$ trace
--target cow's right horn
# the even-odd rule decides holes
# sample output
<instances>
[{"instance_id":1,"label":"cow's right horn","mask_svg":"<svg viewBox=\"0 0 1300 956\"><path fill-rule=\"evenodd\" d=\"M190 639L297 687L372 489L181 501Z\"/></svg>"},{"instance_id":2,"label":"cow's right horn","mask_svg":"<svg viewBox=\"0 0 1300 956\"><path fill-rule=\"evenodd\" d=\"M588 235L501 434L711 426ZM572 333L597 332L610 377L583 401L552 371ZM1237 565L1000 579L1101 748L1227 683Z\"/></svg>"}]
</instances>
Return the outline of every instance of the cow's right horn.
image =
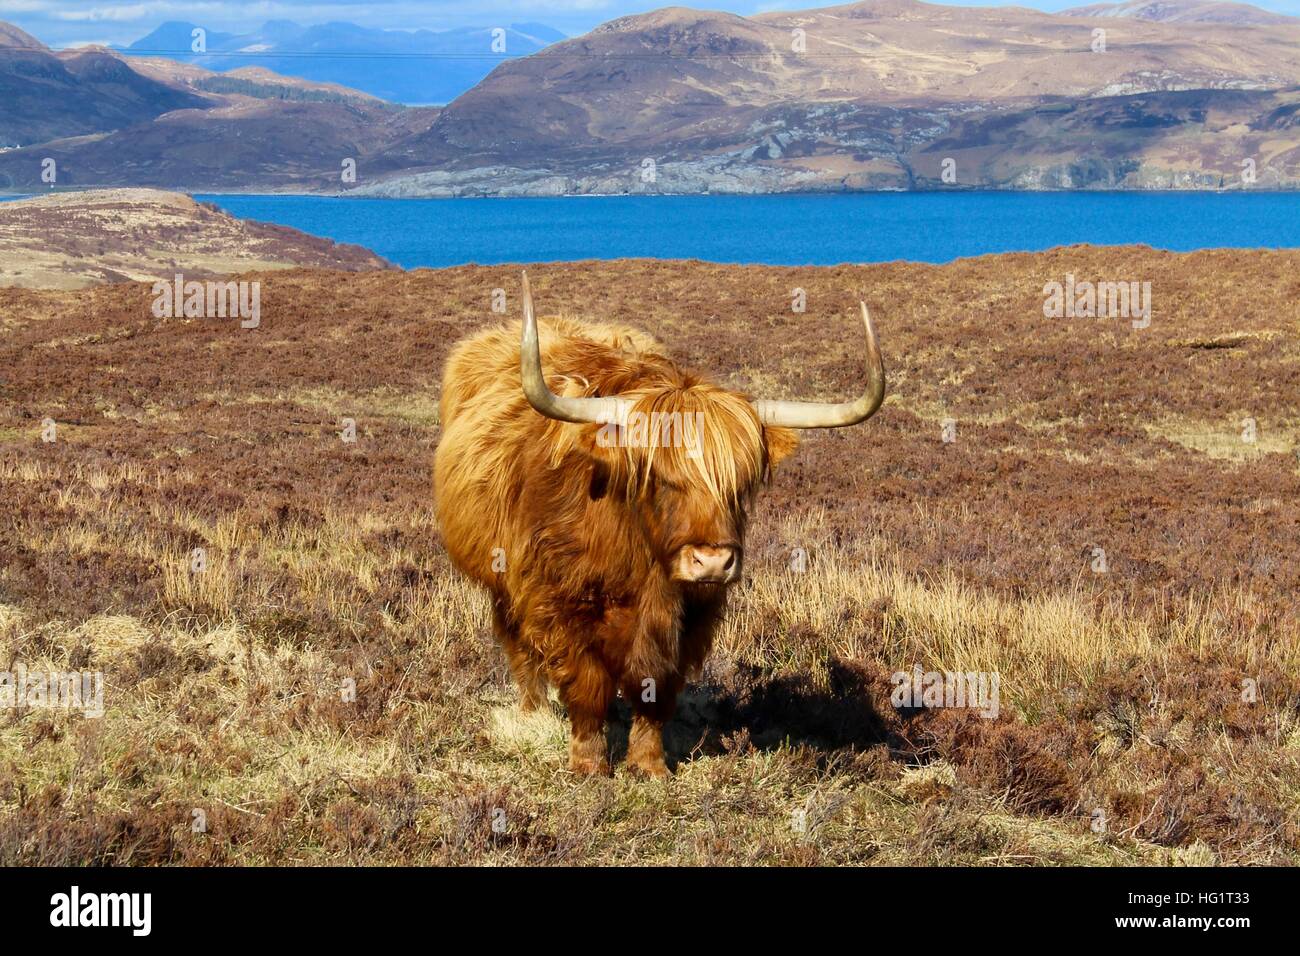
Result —
<instances>
[{"instance_id":1,"label":"cow's right horn","mask_svg":"<svg viewBox=\"0 0 1300 956\"><path fill-rule=\"evenodd\" d=\"M523 326L521 342L521 375L523 392L531 406L539 413L549 418L572 423L619 423L622 400L617 397L579 397L556 395L547 386L542 369L538 329L526 271L523 275Z\"/></svg>"},{"instance_id":2,"label":"cow's right horn","mask_svg":"<svg viewBox=\"0 0 1300 956\"><path fill-rule=\"evenodd\" d=\"M857 399L840 403L824 403L778 400L757 400L753 404L760 419L764 424L798 429L842 427L857 424L872 416L881 406L885 393L885 375L882 358L875 332L866 304L861 302L861 309L865 343L866 373L863 392Z\"/></svg>"}]
</instances>

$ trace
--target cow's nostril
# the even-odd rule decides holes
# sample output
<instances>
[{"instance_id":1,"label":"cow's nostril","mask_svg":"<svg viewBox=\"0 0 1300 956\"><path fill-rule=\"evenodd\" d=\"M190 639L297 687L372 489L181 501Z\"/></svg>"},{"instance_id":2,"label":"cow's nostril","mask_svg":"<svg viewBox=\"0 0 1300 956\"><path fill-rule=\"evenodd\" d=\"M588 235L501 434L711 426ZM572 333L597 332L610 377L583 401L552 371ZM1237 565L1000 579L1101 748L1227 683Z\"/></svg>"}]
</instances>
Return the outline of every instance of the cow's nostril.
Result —
<instances>
[{"instance_id":1,"label":"cow's nostril","mask_svg":"<svg viewBox=\"0 0 1300 956\"><path fill-rule=\"evenodd\" d=\"M730 571L733 567L735 563L735 551L729 551L725 562L723 566L723 571Z\"/></svg>"}]
</instances>

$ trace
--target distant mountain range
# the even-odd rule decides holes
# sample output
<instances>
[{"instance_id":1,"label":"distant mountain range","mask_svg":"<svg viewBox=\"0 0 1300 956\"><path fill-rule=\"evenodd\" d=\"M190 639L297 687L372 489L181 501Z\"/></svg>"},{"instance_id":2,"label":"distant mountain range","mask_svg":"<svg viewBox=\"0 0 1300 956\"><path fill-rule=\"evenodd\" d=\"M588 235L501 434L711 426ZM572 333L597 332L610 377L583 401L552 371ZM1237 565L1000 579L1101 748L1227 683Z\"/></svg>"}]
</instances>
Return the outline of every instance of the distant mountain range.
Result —
<instances>
[{"instance_id":1,"label":"distant mountain range","mask_svg":"<svg viewBox=\"0 0 1300 956\"><path fill-rule=\"evenodd\" d=\"M1225 4L1165 3L1147 16L1058 16L1016 7L948 7L907 0L870 0L850 5L748 17L675 7L616 20L532 57L504 64L444 110L429 130L398 146L403 162L428 168L361 187L378 195L469 194L515 190L526 193L755 191L972 187L1027 188L1213 188L1241 183L1242 161L1254 161L1256 186L1300 181L1300 134L1295 115L1300 83L1300 20L1227 27L1195 17L1222 17Z\"/></svg>"},{"instance_id":2,"label":"distant mountain range","mask_svg":"<svg viewBox=\"0 0 1300 956\"><path fill-rule=\"evenodd\" d=\"M191 92L141 76L115 56L93 49L54 53L22 31L7 24L0 24L0 146L28 145L66 136L105 132L149 120L169 111L197 107L203 102Z\"/></svg>"},{"instance_id":3,"label":"distant mountain range","mask_svg":"<svg viewBox=\"0 0 1300 956\"><path fill-rule=\"evenodd\" d=\"M587 34L503 63L444 108L403 108L342 85L284 76L259 65L216 72L204 64L125 56L103 48L53 53L19 31L0 29L0 137L19 148L0 152L0 188L41 190L41 158L57 160L60 186L137 185L197 190L347 192L379 196L522 195L994 188L1035 189L1300 188L1300 21L1244 5L1183 0L1105 5L1050 14L1019 8L948 7L907 0L870 0L843 6L749 17L674 7L612 21ZM348 159L356 162L355 182L339 176Z\"/></svg>"},{"instance_id":4,"label":"distant mountain range","mask_svg":"<svg viewBox=\"0 0 1300 956\"><path fill-rule=\"evenodd\" d=\"M117 49L130 56L159 56L221 72L253 66L288 76L347 86L389 101L407 104L443 104L472 87L505 57L528 55L566 37L558 31L538 23L514 23L494 34L493 27L409 31L370 29L342 21L305 27L286 20L267 21L256 33L236 34L207 31L203 36L205 53L193 53L195 24L175 21L165 23L135 43Z\"/></svg>"},{"instance_id":5,"label":"distant mountain range","mask_svg":"<svg viewBox=\"0 0 1300 956\"><path fill-rule=\"evenodd\" d=\"M52 186L165 185L188 189L333 191L342 187L343 161L350 160L371 176L399 170L381 152L428 127L438 116L438 109L406 109L353 89L278 75L255 66L218 74L195 65L153 58L127 60L118 52L99 47L53 52L19 29L0 23L0 190L46 191ZM54 183L41 179L47 160L53 160Z\"/></svg>"},{"instance_id":6,"label":"distant mountain range","mask_svg":"<svg viewBox=\"0 0 1300 956\"><path fill-rule=\"evenodd\" d=\"M1125 3L1101 3L1064 10L1061 15L1092 18L1126 18L1169 23L1216 23L1228 25L1264 25L1294 22L1293 18L1271 12L1243 3L1221 2L1217 0L1135 0Z\"/></svg>"}]
</instances>

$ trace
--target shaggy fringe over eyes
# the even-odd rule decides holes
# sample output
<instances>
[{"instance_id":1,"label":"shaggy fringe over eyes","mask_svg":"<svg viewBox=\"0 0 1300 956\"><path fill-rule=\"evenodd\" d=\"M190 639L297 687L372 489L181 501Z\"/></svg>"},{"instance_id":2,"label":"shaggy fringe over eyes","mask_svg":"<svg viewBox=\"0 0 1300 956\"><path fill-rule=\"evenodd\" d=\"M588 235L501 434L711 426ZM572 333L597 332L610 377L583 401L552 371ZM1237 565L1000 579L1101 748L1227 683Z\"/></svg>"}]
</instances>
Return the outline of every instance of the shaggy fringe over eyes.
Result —
<instances>
[{"instance_id":1,"label":"shaggy fringe over eyes","mask_svg":"<svg viewBox=\"0 0 1300 956\"><path fill-rule=\"evenodd\" d=\"M748 400L708 385L663 389L638 397L631 410L646 415L646 440L642 445L632 441L626 449L631 481L641 474L641 493L646 490L657 461L660 475L666 479L706 489L719 504L730 507L752 492L763 474L765 465L762 428ZM671 431L666 432L662 422L670 422Z\"/></svg>"},{"instance_id":2,"label":"shaggy fringe over eyes","mask_svg":"<svg viewBox=\"0 0 1300 956\"><path fill-rule=\"evenodd\" d=\"M628 424L573 426L552 422L556 429L550 465L557 468L567 453L577 447L582 430L589 428L599 441L603 429L611 453L623 452L628 497L636 497L647 492L651 477L656 473L666 481L703 489L721 505L731 506L752 493L767 471L762 427L748 400L709 384L697 383L689 385L669 385L621 393L629 400ZM590 392L590 384L569 378L565 392Z\"/></svg>"},{"instance_id":3,"label":"shaggy fringe over eyes","mask_svg":"<svg viewBox=\"0 0 1300 956\"><path fill-rule=\"evenodd\" d=\"M627 400L627 424L577 426L551 420L547 439L551 446L550 466L558 468L567 454L600 439L603 428L606 441L607 461L613 464L617 452L623 452L620 470L629 498L645 494L654 475L672 483L700 489L724 506L732 506L752 494L768 470L764 430L748 399L682 371L659 352L655 341L632 332L576 323L562 317L539 323L544 353L555 335L589 346L588 353L569 356L572 363L584 369L585 374L553 374L547 384L559 394L578 397L616 394Z\"/></svg>"}]
</instances>

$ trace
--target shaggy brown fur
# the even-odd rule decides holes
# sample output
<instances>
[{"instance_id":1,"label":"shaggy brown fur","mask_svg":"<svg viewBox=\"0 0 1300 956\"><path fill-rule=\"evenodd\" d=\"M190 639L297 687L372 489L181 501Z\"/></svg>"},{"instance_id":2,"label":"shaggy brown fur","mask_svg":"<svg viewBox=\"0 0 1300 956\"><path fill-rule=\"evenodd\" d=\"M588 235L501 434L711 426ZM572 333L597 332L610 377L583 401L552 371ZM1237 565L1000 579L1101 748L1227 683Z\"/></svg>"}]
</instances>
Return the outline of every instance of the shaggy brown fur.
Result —
<instances>
[{"instance_id":1,"label":"shaggy brown fur","mask_svg":"<svg viewBox=\"0 0 1300 956\"><path fill-rule=\"evenodd\" d=\"M610 772L604 734L606 712L619 690L635 711L628 753L628 766L652 777L667 776L661 733L687 675L704 661L725 604L725 585L685 582L676 571L683 548L731 548L740 562L748 506L771 466L795 449L795 432L761 425L748 399L680 369L653 340L634 330L553 319L539 327L542 357L552 391L572 395L623 395L635 411L686 414L703 425L694 447L663 443L657 428L631 440L625 430L617 443L597 439L604 426L567 424L545 418L528 405L521 388L519 323L471 336L454 349L446 365L441 402L443 434L435 459L437 513L448 552L459 568L488 588L493 598L495 633L505 649L526 710L544 705L548 681L557 688L571 720L570 768L580 774Z\"/></svg>"}]
</instances>

